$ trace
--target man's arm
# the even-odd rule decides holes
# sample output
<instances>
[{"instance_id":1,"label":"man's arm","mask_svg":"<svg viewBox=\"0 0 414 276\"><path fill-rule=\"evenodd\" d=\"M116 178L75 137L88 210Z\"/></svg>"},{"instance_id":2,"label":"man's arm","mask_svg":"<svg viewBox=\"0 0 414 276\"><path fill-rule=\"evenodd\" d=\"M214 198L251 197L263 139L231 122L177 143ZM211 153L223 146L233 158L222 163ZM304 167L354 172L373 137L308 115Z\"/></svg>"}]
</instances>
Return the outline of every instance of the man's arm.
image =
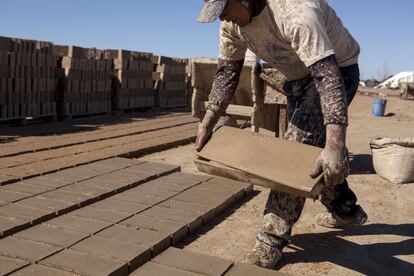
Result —
<instances>
[{"instance_id":1,"label":"man's arm","mask_svg":"<svg viewBox=\"0 0 414 276\"><path fill-rule=\"evenodd\" d=\"M346 141L346 128L348 124L347 103L346 93L343 78L336 60L335 56L332 55L317 62L309 67L313 80L320 95L322 112L324 117L324 122L327 131L326 138L326 145L316 165L315 171L311 175L315 177L324 171L325 184L332 185L341 184L348 175L349 171L348 155L345 143Z\"/></svg>"},{"instance_id":2,"label":"man's arm","mask_svg":"<svg viewBox=\"0 0 414 276\"><path fill-rule=\"evenodd\" d=\"M196 150L201 150L211 134L214 127L220 117L225 115L225 112L237 88L244 62L244 59L235 61L230 61L222 59L218 59L218 68L213 81L212 89L209 96L209 101L205 115L200 125L196 142Z\"/></svg>"}]
</instances>

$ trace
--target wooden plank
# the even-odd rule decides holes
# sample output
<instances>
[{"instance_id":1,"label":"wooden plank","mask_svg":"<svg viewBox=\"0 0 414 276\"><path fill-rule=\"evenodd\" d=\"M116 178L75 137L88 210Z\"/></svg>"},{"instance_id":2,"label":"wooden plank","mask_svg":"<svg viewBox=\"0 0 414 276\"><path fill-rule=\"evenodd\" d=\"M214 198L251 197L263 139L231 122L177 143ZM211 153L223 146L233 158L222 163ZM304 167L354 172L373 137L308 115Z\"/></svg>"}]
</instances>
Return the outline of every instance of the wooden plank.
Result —
<instances>
[{"instance_id":1,"label":"wooden plank","mask_svg":"<svg viewBox=\"0 0 414 276\"><path fill-rule=\"evenodd\" d=\"M238 170L225 166L213 161L207 161L200 159L194 161L199 171L209 174L249 183L267 188L278 191L281 191L298 195L309 198L315 198L320 192L321 187L321 183L316 185L310 190L298 189L294 187L285 186L273 181Z\"/></svg>"},{"instance_id":2,"label":"wooden plank","mask_svg":"<svg viewBox=\"0 0 414 276\"><path fill-rule=\"evenodd\" d=\"M251 177L258 177L264 184L275 183L279 186L271 185L270 188L278 188L283 185L285 190L289 190L295 194L297 190L300 195L311 197L309 194L322 179L322 175L313 180L310 176L316 161L321 152L320 148L257 134L234 128L226 127L221 127L213 136L207 145L198 154L198 156L246 173Z\"/></svg>"}]
</instances>

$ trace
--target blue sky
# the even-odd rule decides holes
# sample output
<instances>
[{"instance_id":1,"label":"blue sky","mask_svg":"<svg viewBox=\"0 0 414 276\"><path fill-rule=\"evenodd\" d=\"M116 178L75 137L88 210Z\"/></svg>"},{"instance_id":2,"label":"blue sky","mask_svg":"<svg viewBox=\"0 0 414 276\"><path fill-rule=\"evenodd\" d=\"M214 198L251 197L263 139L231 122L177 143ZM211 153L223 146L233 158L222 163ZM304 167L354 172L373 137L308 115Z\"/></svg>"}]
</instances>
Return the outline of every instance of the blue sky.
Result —
<instances>
[{"instance_id":1,"label":"blue sky","mask_svg":"<svg viewBox=\"0 0 414 276\"><path fill-rule=\"evenodd\" d=\"M0 0L0 35L51 41L57 44L71 44L88 47L107 48L121 48L177 57L190 57L199 56L216 57L218 48L218 23L206 24L197 24L195 20L203 4L202 0L70 0ZM362 51L360 61L362 78L381 77L386 73L393 74L402 71L414 71L414 47L413 22L414 0L329 0L348 28L361 45Z\"/></svg>"}]
</instances>

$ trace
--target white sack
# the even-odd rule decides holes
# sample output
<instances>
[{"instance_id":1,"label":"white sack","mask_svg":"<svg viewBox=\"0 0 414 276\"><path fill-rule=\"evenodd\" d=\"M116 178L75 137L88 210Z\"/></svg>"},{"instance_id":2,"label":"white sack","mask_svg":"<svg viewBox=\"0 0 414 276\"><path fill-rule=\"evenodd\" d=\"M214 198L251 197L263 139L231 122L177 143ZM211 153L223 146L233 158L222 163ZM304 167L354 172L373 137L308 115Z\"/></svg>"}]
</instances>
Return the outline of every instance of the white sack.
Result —
<instances>
[{"instance_id":1,"label":"white sack","mask_svg":"<svg viewBox=\"0 0 414 276\"><path fill-rule=\"evenodd\" d=\"M372 140L370 144L371 146L373 158L373 165L377 174L382 177L393 183L400 184L414 182L414 138L407 138L403 139L397 138L379 138L381 139Z\"/></svg>"}]
</instances>

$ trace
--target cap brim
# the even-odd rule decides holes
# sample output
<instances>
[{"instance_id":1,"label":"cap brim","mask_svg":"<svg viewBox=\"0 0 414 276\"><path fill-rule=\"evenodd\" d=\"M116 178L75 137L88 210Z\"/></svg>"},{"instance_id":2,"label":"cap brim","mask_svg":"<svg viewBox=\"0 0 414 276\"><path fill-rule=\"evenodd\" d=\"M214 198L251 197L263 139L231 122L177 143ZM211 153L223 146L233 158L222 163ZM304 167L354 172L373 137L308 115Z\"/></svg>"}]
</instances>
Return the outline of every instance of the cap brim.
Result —
<instances>
[{"instance_id":1,"label":"cap brim","mask_svg":"<svg viewBox=\"0 0 414 276\"><path fill-rule=\"evenodd\" d=\"M204 6L198 17L197 22L202 23L210 23L218 19L223 11L226 5L227 1L222 1L218 0L218 1L204 3L206 4Z\"/></svg>"}]
</instances>

